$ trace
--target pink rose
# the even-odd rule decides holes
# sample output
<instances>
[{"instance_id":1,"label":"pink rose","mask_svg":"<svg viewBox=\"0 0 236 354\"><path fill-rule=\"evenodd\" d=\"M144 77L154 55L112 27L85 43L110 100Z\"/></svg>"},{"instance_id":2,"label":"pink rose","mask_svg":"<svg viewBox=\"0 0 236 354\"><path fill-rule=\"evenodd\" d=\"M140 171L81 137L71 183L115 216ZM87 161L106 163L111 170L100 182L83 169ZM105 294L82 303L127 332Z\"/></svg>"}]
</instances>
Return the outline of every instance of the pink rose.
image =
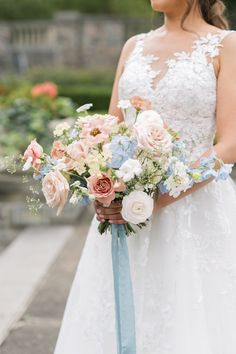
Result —
<instances>
[{"instance_id":1,"label":"pink rose","mask_svg":"<svg viewBox=\"0 0 236 354\"><path fill-rule=\"evenodd\" d=\"M42 190L47 202L48 206L53 208L56 207L58 208L57 213L58 216L61 212L67 200L69 191L69 184L67 180L61 173L59 170L55 170L50 172L46 174L42 182Z\"/></svg>"},{"instance_id":2,"label":"pink rose","mask_svg":"<svg viewBox=\"0 0 236 354\"><path fill-rule=\"evenodd\" d=\"M67 149L67 153L73 160L77 161L81 159L82 158L86 158L87 153L87 149L85 145L82 141L74 141L74 142L69 145L68 145Z\"/></svg>"},{"instance_id":3,"label":"pink rose","mask_svg":"<svg viewBox=\"0 0 236 354\"><path fill-rule=\"evenodd\" d=\"M50 96L48 97L55 98L58 94L58 86L51 82L46 82L44 83L38 84L33 87L31 91L32 96L35 97L43 95Z\"/></svg>"},{"instance_id":4,"label":"pink rose","mask_svg":"<svg viewBox=\"0 0 236 354\"><path fill-rule=\"evenodd\" d=\"M103 173L99 175L93 175L88 178L88 184L89 192L96 197L96 199L104 205L108 206L112 203L110 202L115 199L115 194L114 185L112 180L108 174L104 173Z\"/></svg>"},{"instance_id":5,"label":"pink rose","mask_svg":"<svg viewBox=\"0 0 236 354\"><path fill-rule=\"evenodd\" d=\"M34 168L38 169L41 163L40 157L43 155L43 149L41 145L37 143L36 139L34 139L27 148L25 152L24 153L23 158L26 162L23 168L24 171L29 169L33 164Z\"/></svg>"},{"instance_id":6,"label":"pink rose","mask_svg":"<svg viewBox=\"0 0 236 354\"><path fill-rule=\"evenodd\" d=\"M58 141L54 141L51 152L51 157L56 160L63 158L65 155L66 148L65 147L62 143L63 142L56 140Z\"/></svg>"},{"instance_id":7,"label":"pink rose","mask_svg":"<svg viewBox=\"0 0 236 354\"><path fill-rule=\"evenodd\" d=\"M115 192L124 192L126 189L126 185L124 181L122 180L124 179L121 179L117 181L114 183L114 188Z\"/></svg>"}]
</instances>

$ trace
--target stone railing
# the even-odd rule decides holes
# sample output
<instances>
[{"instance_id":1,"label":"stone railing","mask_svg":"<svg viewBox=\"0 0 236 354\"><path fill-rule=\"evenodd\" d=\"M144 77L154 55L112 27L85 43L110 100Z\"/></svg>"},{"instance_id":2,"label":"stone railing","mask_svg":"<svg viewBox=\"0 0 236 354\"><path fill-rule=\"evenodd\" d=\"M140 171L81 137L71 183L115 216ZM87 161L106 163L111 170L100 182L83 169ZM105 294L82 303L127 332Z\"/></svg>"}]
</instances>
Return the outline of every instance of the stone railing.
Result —
<instances>
[{"instance_id":1,"label":"stone railing","mask_svg":"<svg viewBox=\"0 0 236 354\"><path fill-rule=\"evenodd\" d=\"M45 204L45 199L41 193L38 195L34 195L30 192L29 187L32 186L34 190L36 186L32 183L22 183L22 174L18 173L13 175L6 173L0 171L0 249L2 244L8 244L14 238L19 231L19 229L29 226L56 224L72 224L77 223L79 217L85 208L82 206L76 206L69 204L65 207L63 211L59 217L56 216L56 210L49 208L45 205L43 207L36 212L31 212L26 200L27 196L31 197L40 198L43 202Z\"/></svg>"},{"instance_id":2,"label":"stone railing","mask_svg":"<svg viewBox=\"0 0 236 354\"><path fill-rule=\"evenodd\" d=\"M40 65L50 65L76 67L110 67L116 65L119 54L122 47L127 38L137 33L150 30L152 26L151 19L134 19L128 18L97 15L87 15L74 12L63 12L56 14L52 20L42 21L8 22L0 23L0 35L2 38L0 46L0 53L5 59L5 67L0 61L0 69L4 70L7 65L19 71L25 71L29 67Z\"/></svg>"}]
</instances>

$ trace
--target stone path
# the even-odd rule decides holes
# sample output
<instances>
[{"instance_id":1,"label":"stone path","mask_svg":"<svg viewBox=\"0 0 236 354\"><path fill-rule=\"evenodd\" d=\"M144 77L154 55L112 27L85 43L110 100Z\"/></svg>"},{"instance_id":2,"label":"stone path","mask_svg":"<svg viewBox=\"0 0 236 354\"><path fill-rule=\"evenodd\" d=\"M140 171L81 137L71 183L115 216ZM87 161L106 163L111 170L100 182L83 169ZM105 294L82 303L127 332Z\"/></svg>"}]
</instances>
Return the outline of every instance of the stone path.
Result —
<instances>
[{"instance_id":1,"label":"stone path","mask_svg":"<svg viewBox=\"0 0 236 354\"><path fill-rule=\"evenodd\" d=\"M73 234L66 238L60 254L55 261L51 266L46 276L42 279L40 284L31 303L25 302L29 305L26 311L20 319L16 321L9 335L0 348L0 354L51 354L53 351L61 321L67 297L81 253L86 237L89 224L93 215L92 209L89 209L86 213L81 216L79 224L72 230ZM57 239L59 234L59 230L65 227L60 225L54 232L53 239ZM48 242L48 247L54 247L52 243ZM0 308L2 306L0 301Z\"/></svg>"}]
</instances>

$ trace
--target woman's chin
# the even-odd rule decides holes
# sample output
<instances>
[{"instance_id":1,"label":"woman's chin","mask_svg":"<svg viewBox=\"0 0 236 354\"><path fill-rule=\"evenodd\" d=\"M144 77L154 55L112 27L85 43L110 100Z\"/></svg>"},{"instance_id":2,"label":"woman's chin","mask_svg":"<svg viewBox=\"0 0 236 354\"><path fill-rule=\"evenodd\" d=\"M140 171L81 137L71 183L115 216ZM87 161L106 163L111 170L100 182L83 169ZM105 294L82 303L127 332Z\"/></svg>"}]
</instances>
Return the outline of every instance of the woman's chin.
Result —
<instances>
[{"instance_id":1,"label":"woman's chin","mask_svg":"<svg viewBox=\"0 0 236 354\"><path fill-rule=\"evenodd\" d=\"M152 9L155 11L160 12L167 12L172 10L176 7L178 7L180 1L178 0L150 0Z\"/></svg>"}]
</instances>

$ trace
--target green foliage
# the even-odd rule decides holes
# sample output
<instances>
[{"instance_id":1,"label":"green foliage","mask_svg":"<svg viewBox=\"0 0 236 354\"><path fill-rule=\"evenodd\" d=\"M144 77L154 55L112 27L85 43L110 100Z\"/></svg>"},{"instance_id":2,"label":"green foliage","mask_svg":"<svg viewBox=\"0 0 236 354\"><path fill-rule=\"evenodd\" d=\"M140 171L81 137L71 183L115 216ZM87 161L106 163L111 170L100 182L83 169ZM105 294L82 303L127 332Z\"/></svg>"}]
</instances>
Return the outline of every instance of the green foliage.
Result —
<instances>
[{"instance_id":1,"label":"green foliage","mask_svg":"<svg viewBox=\"0 0 236 354\"><path fill-rule=\"evenodd\" d=\"M101 111L108 110L111 93L111 88L109 87L103 86L105 87L99 86L61 86L59 89L59 93L64 96L70 97L72 100L78 104L78 106L91 102L94 106L95 111Z\"/></svg>"},{"instance_id":2,"label":"green foliage","mask_svg":"<svg viewBox=\"0 0 236 354\"><path fill-rule=\"evenodd\" d=\"M26 76L13 76L13 75L3 78L0 90L8 93L8 99L12 100L14 98L23 97L28 94L32 85L38 83L46 81L51 81L57 84L59 89L59 95L61 96L68 97L79 106L89 102L93 102L95 111L104 111L108 109L114 78L114 70L82 70L62 68L57 69L49 68L37 68L32 70Z\"/></svg>"},{"instance_id":3,"label":"green foliage","mask_svg":"<svg viewBox=\"0 0 236 354\"><path fill-rule=\"evenodd\" d=\"M101 13L110 13L111 11L111 0L89 0L91 1L83 0L51 0L55 9L66 10L77 10L82 12Z\"/></svg>"},{"instance_id":4,"label":"green foliage","mask_svg":"<svg viewBox=\"0 0 236 354\"><path fill-rule=\"evenodd\" d=\"M25 88L20 92L19 88L15 93L14 91L8 96L0 98L0 119L1 123L0 132L0 155L22 153L29 142L36 137L39 142L46 146L47 146L51 140L51 134L48 128L50 120L64 118L75 115L75 107L69 98L60 97L53 99L46 96L40 96L34 98L27 94Z\"/></svg>"},{"instance_id":5,"label":"green foliage","mask_svg":"<svg viewBox=\"0 0 236 354\"><path fill-rule=\"evenodd\" d=\"M37 0L17 0L19 1L11 0L0 0L0 19L8 20L37 19L48 18L52 16L54 9L51 1Z\"/></svg>"},{"instance_id":6,"label":"green foliage","mask_svg":"<svg viewBox=\"0 0 236 354\"><path fill-rule=\"evenodd\" d=\"M51 81L55 83L60 86L68 85L87 86L112 86L114 78L115 70L103 70L99 69L95 70L89 69L82 69L58 68L45 68L39 67L30 70L24 79L30 82L35 83L46 81ZM19 80L9 77L8 81L11 86L15 84Z\"/></svg>"},{"instance_id":7,"label":"green foliage","mask_svg":"<svg viewBox=\"0 0 236 354\"><path fill-rule=\"evenodd\" d=\"M35 19L48 18L52 16L55 11L66 10L75 10L87 13L98 13L117 14L133 16L150 16L152 12L150 4L150 0L77 0L17 0L19 1L11 0L0 0L0 19L8 20ZM236 2L227 0L225 2L228 8L229 18L233 21L236 17Z\"/></svg>"},{"instance_id":8,"label":"green foliage","mask_svg":"<svg viewBox=\"0 0 236 354\"><path fill-rule=\"evenodd\" d=\"M66 69L52 69L38 68L29 72L26 77L12 75L3 77L1 81L0 92L0 119L1 123L0 130L0 155L8 155L23 152L29 142L36 137L39 142L47 147L51 141L52 135L48 128L51 120L76 116L76 108L81 105L91 102L94 106L94 110L104 112L108 109L114 76L113 70L107 72L103 71ZM54 99L47 96L31 97L31 91L33 84L45 82L43 81L54 81L58 86L59 92L59 96Z\"/></svg>"},{"instance_id":9,"label":"green foliage","mask_svg":"<svg viewBox=\"0 0 236 354\"><path fill-rule=\"evenodd\" d=\"M52 16L54 11L67 10L76 10L81 12L94 13L121 14L134 16L139 15L139 16L150 15L151 11L150 4L148 0L87 0L32 0L0 0L0 19L9 20L35 19L48 18Z\"/></svg>"}]
</instances>

